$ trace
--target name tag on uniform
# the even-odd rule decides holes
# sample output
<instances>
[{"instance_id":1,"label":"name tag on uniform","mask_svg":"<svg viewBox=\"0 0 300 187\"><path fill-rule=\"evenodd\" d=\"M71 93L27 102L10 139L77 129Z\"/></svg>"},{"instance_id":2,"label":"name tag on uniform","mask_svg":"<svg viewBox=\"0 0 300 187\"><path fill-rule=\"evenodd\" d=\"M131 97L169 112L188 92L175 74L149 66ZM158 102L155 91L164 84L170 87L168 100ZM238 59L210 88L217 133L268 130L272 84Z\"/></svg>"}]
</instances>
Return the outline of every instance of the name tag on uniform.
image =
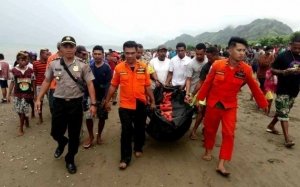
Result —
<instances>
[{"instance_id":1,"label":"name tag on uniform","mask_svg":"<svg viewBox=\"0 0 300 187\"><path fill-rule=\"evenodd\" d=\"M245 73L241 71L237 71L234 76L236 78L243 79L244 80L246 76L246 74Z\"/></svg>"},{"instance_id":2,"label":"name tag on uniform","mask_svg":"<svg viewBox=\"0 0 300 187\"><path fill-rule=\"evenodd\" d=\"M119 75L127 75L129 73L127 72L120 72Z\"/></svg>"},{"instance_id":3,"label":"name tag on uniform","mask_svg":"<svg viewBox=\"0 0 300 187\"><path fill-rule=\"evenodd\" d=\"M225 75L225 72L220 71L216 71L216 74L223 75Z\"/></svg>"},{"instance_id":4,"label":"name tag on uniform","mask_svg":"<svg viewBox=\"0 0 300 187\"><path fill-rule=\"evenodd\" d=\"M137 71L137 74L145 74L145 69L143 68L139 68L135 71Z\"/></svg>"},{"instance_id":5,"label":"name tag on uniform","mask_svg":"<svg viewBox=\"0 0 300 187\"><path fill-rule=\"evenodd\" d=\"M62 69L60 68L55 68L55 71L62 71Z\"/></svg>"}]
</instances>

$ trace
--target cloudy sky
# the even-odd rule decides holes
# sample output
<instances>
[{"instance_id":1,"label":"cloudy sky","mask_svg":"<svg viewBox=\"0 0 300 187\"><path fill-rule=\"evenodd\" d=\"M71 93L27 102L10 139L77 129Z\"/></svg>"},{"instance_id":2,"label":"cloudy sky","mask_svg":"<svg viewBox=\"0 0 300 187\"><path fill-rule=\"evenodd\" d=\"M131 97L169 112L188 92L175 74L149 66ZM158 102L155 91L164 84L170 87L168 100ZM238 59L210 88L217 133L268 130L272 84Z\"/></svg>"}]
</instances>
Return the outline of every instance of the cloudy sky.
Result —
<instances>
[{"instance_id":1,"label":"cloudy sky","mask_svg":"<svg viewBox=\"0 0 300 187\"><path fill-rule=\"evenodd\" d=\"M114 45L121 46L126 40L134 40L142 44L147 47L154 47L178 36L184 33L190 34L194 36L205 31L217 31L229 25L235 26L249 23L255 19L260 18L272 18L285 23L291 27L294 31L300 30L300 21L299 10L299 0L288 0L289 4L276 3L272 0L256 0L246 1L228 0L224 1L214 0L205 1L195 0L99 0L50 0L46 1L38 0L0 0L0 15L1 19L0 28L0 43L11 43L53 45L65 35L71 35L76 39L78 44L89 45L99 44L102 45Z\"/></svg>"}]
</instances>

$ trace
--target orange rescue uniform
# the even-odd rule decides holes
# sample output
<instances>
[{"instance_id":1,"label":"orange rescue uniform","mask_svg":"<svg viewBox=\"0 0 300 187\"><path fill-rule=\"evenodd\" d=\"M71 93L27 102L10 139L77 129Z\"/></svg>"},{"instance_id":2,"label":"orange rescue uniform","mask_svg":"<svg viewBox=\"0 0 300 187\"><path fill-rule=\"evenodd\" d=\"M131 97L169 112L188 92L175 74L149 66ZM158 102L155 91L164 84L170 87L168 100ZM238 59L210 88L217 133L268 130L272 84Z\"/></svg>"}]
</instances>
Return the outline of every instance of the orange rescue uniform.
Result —
<instances>
[{"instance_id":1,"label":"orange rescue uniform","mask_svg":"<svg viewBox=\"0 0 300 187\"><path fill-rule=\"evenodd\" d=\"M137 61L133 72L132 70L126 62L126 61L119 63L115 68L115 72L113 77L111 81L111 85L116 86L116 87L120 85L120 107L123 108L136 110L136 100L137 99L147 104L145 89L146 86L150 86L151 84L150 76L147 71L147 65L141 61Z\"/></svg>"},{"instance_id":2,"label":"orange rescue uniform","mask_svg":"<svg viewBox=\"0 0 300 187\"><path fill-rule=\"evenodd\" d=\"M234 133L236 126L237 98L237 96L243 83L247 83L257 103L260 108L266 108L268 104L267 100L255 81L252 76L252 70L250 66L243 62L241 62L233 68L229 66L228 59L215 61L209 73L198 94L197 99L200 100L207 98L206 112L204 122L205 129L204 133L205 143L205 148L212 150L214 146L216 135L220 121L222 122L222 143L219 158L230 161L232 156L234 141Z\"/></svg>"}]
</instances>

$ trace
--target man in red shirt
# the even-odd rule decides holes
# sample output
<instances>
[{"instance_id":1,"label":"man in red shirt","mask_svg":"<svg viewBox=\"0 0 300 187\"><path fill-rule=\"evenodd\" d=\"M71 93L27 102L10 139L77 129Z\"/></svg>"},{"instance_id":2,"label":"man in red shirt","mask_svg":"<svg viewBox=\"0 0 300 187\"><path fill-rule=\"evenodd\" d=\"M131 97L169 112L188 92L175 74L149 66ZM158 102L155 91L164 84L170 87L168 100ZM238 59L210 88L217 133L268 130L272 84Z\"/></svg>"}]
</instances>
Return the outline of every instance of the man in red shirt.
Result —
<instances>
[{"instance_id":1,"label":"man in red shirt","mask_svg":"<svg viewBox=\"0 0 300 187\"><path fill-rule=\"evenodd\" d=\"M236 37L232 37L228 44L230 56L229 59L220 60L215 62L214 63L203 84L198 94L197 99L203 101L206 97L207 103L204 124L205 129L204 133L206 153L203 157L204 160L209 161L211 160L211 152L214 146L216 135L220 121L222 121L222 143L219 158L219 163L216 169L217 172L224 176L228 176L230 173L226 171L224 166L225 160L230 161L232 156L234 140L234 133L236 126L237 99L237 95L244 84L247 83L259 107L263 109L265 113L267 110L268 103L264 95L258 86L256 82L252 77L252 72L251 67L242 61L245 56L246 47L248 46L247 41L241 38Z\"/></svg>"},{"instance_id":2,"label":"man in red shirt","mask_svg":"<svg viewBox=\"0 0 300 187\"><path fill-rule=\"evenodd\" d=\"M40 95L39 94L41 87L42 84L45 78L45 73L46 69L49 50L45 48L40 50L40 60L33 62L33 70L35 75L36 81L36 95ZM39 119L38 123L39 125L43 123L42 110L42 106L44 105L41 105L41 111L39 114ZM43 99L42 98L41 103L43 103Z\"/></svg>"}]
</instances>

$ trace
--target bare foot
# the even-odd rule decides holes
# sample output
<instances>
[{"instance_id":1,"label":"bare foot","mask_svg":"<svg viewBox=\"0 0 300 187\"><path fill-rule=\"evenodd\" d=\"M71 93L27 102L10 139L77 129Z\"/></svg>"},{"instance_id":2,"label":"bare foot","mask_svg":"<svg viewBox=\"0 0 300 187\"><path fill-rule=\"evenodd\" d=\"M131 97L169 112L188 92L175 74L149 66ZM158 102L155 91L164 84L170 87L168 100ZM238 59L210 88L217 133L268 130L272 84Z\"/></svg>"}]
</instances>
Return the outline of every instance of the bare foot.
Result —
<instances>
[{"instance_id":1,"label":"bare foot","mask_svg":"<svg viewBox=\"0 0 300 187\"><path fill-rule=\"evenodd\" d=\"M127 165L125 162L121 162L119 165L119 168L122 169L126 169Z\"/></svg>"},{"instance_id":2,"label":"bare foot","mask_svg":"<svg viewBox=\"0 0 300 187\"><path fill-rule=\"evenodd\" d=\"M18 136L23 136L24 135L24 131L19 131L17 135Z\"/></svg>"},{"instance_id":3,"label":"bare foot","mask_svg":"<svg viewBox=\"0 0 300 187\"><path fill-rule=\"evenodd\" d=\"M143 153L141 152L135 152L135 157L138 158L142 157L143 155Z\"/></svg>"},{"instance_id":4,"label":"bare foot","mask_svg":"<svg viewBox=\"0 0 300 187\"><path fill-rule=\"evenodd\" d=\"M41 125L43 122L43 118L39 118L38 123L36 124Z\"/></svg>"},{"instance_id":5,"label":"bare foot","mask_svg":"<svg viewBox=\"0 0 300 187\"><path fill-rule=\"evenodd\" d=\"M24 124L26 128L30 128L29 122L25 122L25 124Z\"/></svg>"}]
</instances>

